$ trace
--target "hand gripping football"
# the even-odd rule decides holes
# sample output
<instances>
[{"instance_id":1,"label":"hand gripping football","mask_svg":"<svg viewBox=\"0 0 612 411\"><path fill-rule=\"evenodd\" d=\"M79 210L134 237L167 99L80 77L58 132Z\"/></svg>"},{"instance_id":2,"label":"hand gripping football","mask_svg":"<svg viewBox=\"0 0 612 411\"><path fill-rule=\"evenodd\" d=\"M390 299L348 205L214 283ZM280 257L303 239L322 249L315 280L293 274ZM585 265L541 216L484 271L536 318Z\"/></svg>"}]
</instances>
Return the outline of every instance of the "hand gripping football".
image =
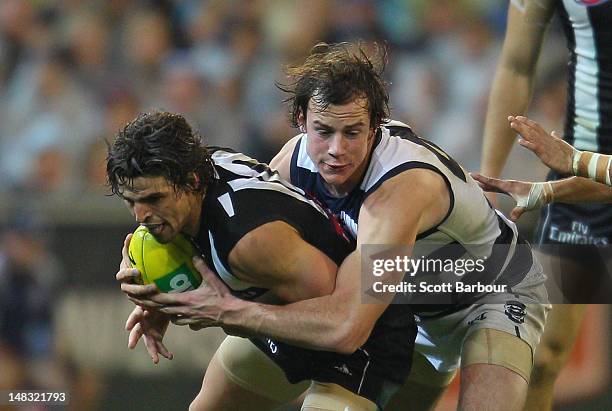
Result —
<instances>
[{"instance_id":1,"label":"hand gripping football","mask_svg":"<svg viewBox=\"0 0 612 411\"><path fill-rule=\"evenodd\" d=\"M146 227L140 225L134 233L129 244L129 257L132 267L139 269L143 284L150 284L155 283L161 292L166 292L170 293L187 291L198 287L203 279L193 264L192 257L198 254L197 250L181 233L171 242L164 244L159 243Z\"/></svg>"}]
</instances>

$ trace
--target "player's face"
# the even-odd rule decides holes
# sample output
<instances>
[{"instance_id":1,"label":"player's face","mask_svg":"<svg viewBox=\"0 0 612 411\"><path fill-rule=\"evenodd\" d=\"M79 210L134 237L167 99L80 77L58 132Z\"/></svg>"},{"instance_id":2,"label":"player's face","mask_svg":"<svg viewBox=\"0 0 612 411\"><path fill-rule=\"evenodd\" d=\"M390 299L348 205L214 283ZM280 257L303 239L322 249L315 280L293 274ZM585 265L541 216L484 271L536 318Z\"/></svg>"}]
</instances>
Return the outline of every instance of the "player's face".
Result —
<instances>
[{"instance_id":1,"label":"player's face","mask_svg":"<svg viewBox=\"0 0 612 411\"><path fill-rule=\"evenodd\" d=\"M325 110L321 111L311 98L306 118L307 148L308 155L316 165L319 173L326 183L332 194L344 195L354 188L359 182L367 167L368 156L373 143L374 130L370 128L370 117L364 99L358 99L345 105L329 105Z\"/></svg>"},{"instance_id":2,"label":"player's face","mask_svg":"<svg viewBox=\"0 0 612 411\"><path fill-rule=\"evenodd\" d=\"M163 177L139 177L133 180L133 184L125 189L123 193L124 201L139 224L147 226L149 230L160 243L166 243L170 241L180 232L184 232L192 236L196 236L199 225L202 195L197 193L176 191L172 185Z\"/></svg>"}]
</instances>

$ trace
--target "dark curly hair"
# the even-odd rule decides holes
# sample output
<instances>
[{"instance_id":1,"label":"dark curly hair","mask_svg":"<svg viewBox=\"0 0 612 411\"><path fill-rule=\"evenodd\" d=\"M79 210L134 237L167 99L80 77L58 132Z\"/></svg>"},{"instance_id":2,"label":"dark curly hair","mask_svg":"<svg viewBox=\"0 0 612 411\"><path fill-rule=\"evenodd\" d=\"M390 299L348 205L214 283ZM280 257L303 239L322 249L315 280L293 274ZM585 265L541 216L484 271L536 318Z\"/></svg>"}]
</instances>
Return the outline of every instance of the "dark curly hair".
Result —
<instances>
[{"instance_id":1,"label":"dark curly hair","mask_svg":"<svg viewBox=\"0 0 612 411\"><path fill-rule=\"evenodd\" d=\"M188 192L196 192L201 191L214 180L214 167L208 151L201 138L181 115L162 111L140 113L137 118L129 123L117 134L113 143L109 146L107 158L107 178L112 194L121 196L125 185L131 185L134 179L140 177L164 177L177 191ZM199 183L193 180L192 173L198 176Z\"/></svg>"},{"instance_id":2,"label":"dark curly hair","mask_svg":"<svg viewBox=\"0 0 612 411\"><path fill-rule=\"evenodd\" d=\"M315 98L315 102L320 109L325 110L330 104L339 105L346 104L358 98L365 98L370 117L371 128L378 127L384 120L389 118L389 97L387 89L387 84L382 77L387 61L387 46L374 44L373 55L369 56L362 43L343 43L333 44L319 43L313 47L310 54L302 65L287 68L286 73L290 80L289 84L276 83L277 87L290 95L285 101L289 106L289 117L294 128L299 126L299 115L303 114L305 119L310 98Z\"/></svg>"}]
</instances>

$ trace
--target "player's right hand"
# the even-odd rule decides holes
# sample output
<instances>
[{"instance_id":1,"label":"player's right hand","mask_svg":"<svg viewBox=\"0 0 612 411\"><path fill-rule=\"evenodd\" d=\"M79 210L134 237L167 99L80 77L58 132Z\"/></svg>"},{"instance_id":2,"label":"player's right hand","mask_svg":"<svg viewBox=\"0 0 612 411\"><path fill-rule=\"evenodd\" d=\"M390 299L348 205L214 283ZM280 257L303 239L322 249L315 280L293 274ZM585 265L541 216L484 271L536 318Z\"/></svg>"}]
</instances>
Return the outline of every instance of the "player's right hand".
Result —
<instances>
[{"instance_id":1,"label":"player's right hand","mask_svg":"<svg viewBox=\"0 0 612 411\"><path fill-rule=\"evenodd\" d=\"M140 274L138 270L132 267L129 257L129 245L133 234L129 233L126 237L123 244L122 251L122 259L120 263L119 270L116 274L116 280L121 283L136 284L140 283Z\"/></svg>"},{"instance_id":2,"label":"player's right hand","mask_svg":"<svg viewBox=\"0 0 612 411\"><path fill-rule=\"evenodd\" d=\"M561 139L555 131L549 133L544 130L538 123L523 116L508 116L509 125L522 137L517 142L522 146L528 149L538 156L543 163L553 170L561 174L573 174L573 158L575 149L569 144Z\"/></svg>"}]
</instances>

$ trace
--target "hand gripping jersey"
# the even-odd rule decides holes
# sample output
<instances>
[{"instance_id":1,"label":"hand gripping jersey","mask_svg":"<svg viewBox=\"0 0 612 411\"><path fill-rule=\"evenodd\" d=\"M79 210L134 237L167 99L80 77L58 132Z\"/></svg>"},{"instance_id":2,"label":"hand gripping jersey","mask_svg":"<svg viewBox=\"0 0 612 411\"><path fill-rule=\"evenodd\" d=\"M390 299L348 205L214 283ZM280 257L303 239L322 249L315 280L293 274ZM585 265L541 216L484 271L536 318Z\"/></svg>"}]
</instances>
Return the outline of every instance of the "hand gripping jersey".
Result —
<instances>
[{"instance_id":1,"label":"hand gripping jersey","mask_svg":"<svg viewBox=\"0 0 612 411\"><path fill-rule=\"evenodd\" d=\"M568 76L568 96L566 122L564 132L564 139L578 149L607 154L612 154L612 0L557 0L556 8L563 27L569 53ZM537 233L535 238L538 244L564 244L580 246L605 246L612 242L612 208L605 204L570 204L554 203L543 208ZM555 180L565 177L551 171L547 180ZM577 250L577 255L585 252Z\"/></svg>"},{"instance_id":2,"label":"hand gripping jersey","mask_svg":"<svg viewBox=\"0 0 612 411\"><path fill-rule=\"evenodd\" d=\"M444 220L438 225L418 235L415 248L428 250L428 257L451 259L463 258L469 255L486 255L486 269L481 272L474 271L465 275L462 280L473 283L517 285L533 268L533 259L528 245L518 234L516 226L491 207L476 183L458 164L436 145L415 135L408 125L395 121L391 121L378 129L368 167L360 184L345 197L339 198L330 195L321 176L306 152L307 134L302 136L295 147L290 166L291 182L323 202L345 225L353 237L357 237L359 214L362 203L385 181L402 172L416 168L428 169L438 173L446 182L450 196L450 208ZM452 295L442 304L427 303L414 305L419 313L425 312L457 310L476 300L481 295L466 293L457 293ZM410 193L406 193L406 207L410 207Z\"/></svg>"},{"instance_id":3,"label":"hand gripping jersey","mask_svg":"<svg viewBox=\"0 0 612 411\"><path fill-rule=\"evenodd\" d=\"M231 290L233 294L243 299L254 299L266 294L268 290L240 280L233 274L228 261L228 255L242 237L258 227L273 221L283 221L295 228L303 239L323 252L339 266L347 255L354 250L355 244L345 233L333 215L312 200L307 198L302 190L280 179L277 173L272 171L265 165L240 153L225 149L209 148L216 173L216 180L208 188L202 206L202 219L198 235L194 240L208 265ZM336 383L382 406L388 398L403 382L409 373L416 330L412 311L406 307L398 307L386 311L376 325L370 338L363 347L352 355L342 355L335 353L303 349L269 339L251 338L252 342L282 368L291 383L307 379Z\"/></svg>"}]
</instances>

